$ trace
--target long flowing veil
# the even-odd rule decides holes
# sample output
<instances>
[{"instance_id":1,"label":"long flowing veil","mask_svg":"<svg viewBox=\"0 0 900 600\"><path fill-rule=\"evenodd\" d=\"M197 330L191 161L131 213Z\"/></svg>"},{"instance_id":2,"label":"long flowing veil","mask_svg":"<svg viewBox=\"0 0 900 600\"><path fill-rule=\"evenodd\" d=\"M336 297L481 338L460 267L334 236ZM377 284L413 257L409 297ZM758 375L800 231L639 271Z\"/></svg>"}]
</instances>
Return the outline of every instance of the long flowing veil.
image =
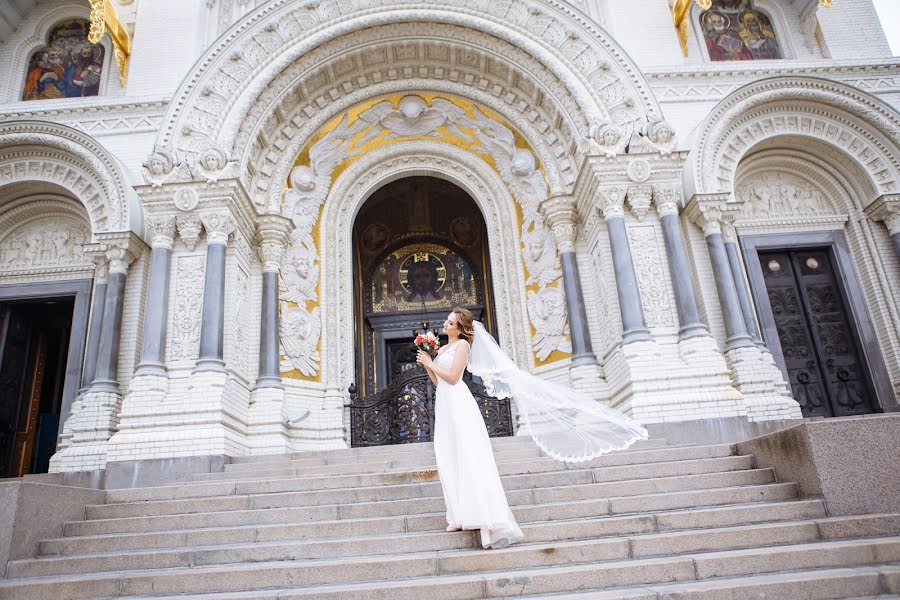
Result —
<instances>
[{"instance_id":1,"label":"long flowing veil","mask_svg":"<svg viewBox=\"0 0 900 600\"><path fill-rule=\"evenodd\" d=\"M474 321L475 334L466 368L481 379L488 393L498 398L513 398L531 437L547 455L564 462L582 462L611 451L623 449L640 439L647 439L647 431L629 417L586 396L569 387L544 380L520 369L504 352L480 322Z\"/></svg>"}]
</instances>

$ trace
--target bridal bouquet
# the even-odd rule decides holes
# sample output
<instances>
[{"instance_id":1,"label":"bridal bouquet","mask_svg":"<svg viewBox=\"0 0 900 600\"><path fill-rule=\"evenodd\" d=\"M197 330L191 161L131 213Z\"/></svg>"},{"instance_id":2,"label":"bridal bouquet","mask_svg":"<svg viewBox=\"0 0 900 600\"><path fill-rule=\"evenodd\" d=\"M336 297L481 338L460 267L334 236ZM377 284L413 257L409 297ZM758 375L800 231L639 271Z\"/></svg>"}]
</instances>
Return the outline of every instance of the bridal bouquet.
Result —
<instances>
[{"instance_id":1,"label":"bridal bouquet","mask_svg":"<svg viewBox=\"0 0 900 600\"><path fill-rule=\"evenodd\" d=\"M417 335L414 341L415 346L419 349L427 353L434 358L437 355L440 344L439 340L432 331L427 331L426 333Z\"/></svg>"}]
</instances>

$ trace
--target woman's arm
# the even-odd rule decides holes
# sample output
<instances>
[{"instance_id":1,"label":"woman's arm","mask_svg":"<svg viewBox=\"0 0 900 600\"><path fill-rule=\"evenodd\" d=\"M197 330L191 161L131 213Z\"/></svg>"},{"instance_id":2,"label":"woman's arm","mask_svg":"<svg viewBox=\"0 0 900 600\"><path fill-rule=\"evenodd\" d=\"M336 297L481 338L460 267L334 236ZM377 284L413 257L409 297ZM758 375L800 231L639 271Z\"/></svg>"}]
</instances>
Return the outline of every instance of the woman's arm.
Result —
<instances>
[{"instance_id":1,"label":"woman's arm","mask_svg":"<svg viewBox=\"0 0 900 600\"><path fill-rule=\"evenodd\" d=\"M432 362L431 358L425 355L426 360L421 361L424 367L431 373L453 385L459 381L465 369L469 352L469 344L465 340L461 340L457 343L461 345L457 348L453 363L449 370L439 367Z\"/></svg>"},{"instance_id":2,"label":"woman's arm","mask_svg":"<svg viewBox=\"0 0 900 600\"><path fill-rule=\"evenodd\" d=\"M433 385L437 386L437 378L435 374L431 371L432 365L430 356L420 349L417 353L417 363L423 366L427 374ZM425 362L426 358L430 360L427 365Z\"/></svg>"}]
</instances>

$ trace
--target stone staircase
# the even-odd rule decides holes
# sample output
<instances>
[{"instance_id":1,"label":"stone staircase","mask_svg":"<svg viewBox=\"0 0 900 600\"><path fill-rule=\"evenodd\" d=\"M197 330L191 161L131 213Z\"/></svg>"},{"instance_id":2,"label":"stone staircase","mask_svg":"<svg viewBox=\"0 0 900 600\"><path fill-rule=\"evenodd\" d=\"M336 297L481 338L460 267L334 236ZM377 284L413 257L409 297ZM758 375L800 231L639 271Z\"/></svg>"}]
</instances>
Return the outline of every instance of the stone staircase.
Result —
<instances>
[{"instance_id":1,"label":"stone staircase","mask_svg":"<svg viewBox=\"0 0 900 600\"><path fill-rule=\"evenodd\" d=\"M494 439L494 448L509 500L527 540L504 550L481 550L472 532L445 533L442 498L430 444L237 459L222 472L200 476L191 483L107 491L106 504L87 506L83 521L68 522L61 538L41 541L36 559L10 561L7 580L0 580L0 599L160 598L176 595L183 600L351 598L356 599L484 598L497 596L570 597L610 600L699 600L859 598L900 598L900 515L829 516L821 499L799 499L796 484L777 481L772 470L754 468L753 457L736 455L731 445L676 446L652 440L580 465L565 465L543 456L528 438Z\"/></svg>"}]
</instances>

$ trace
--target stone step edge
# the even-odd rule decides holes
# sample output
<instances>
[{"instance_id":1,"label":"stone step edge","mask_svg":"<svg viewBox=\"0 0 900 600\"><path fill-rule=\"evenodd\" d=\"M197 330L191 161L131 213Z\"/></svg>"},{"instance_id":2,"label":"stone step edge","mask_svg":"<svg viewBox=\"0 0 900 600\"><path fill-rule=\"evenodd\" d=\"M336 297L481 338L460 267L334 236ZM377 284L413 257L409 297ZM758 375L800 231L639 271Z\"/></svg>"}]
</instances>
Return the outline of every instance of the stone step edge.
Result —
<instances>
[{"instance_id":1,"label":"stone step edge","mask_svg":"<svg viewBox=\"0 0 900 600\"><path fill-rule=\"evenodd\" d=\"M768 483L725 486L721 487L699 488L688 490L639 494L627 496L611 496L581 500L568 500L552 502L521 504L511 504L512 508L520 507L524 508L545 507L605 501L609 506L613 501L645 499L677 494L732 491L741 491L750 489L777 488L793 487L796 495L797 484L793 482L773 482ZM239 509L243 511L259 511L291 509L329 508L333 507L337 510L343 508L376 505L386 505L398 502L396 499L385 500L305 505ZM114 521L118 522L135 519L166 517L183 517L197 515L222 515L235 512L235 509L227 510L198 512L176 513L159 515L116 517L101 519L86 519L78 521L65 521L64 528L70 524L83 523L94 523ZM691 508L708 508L730 505L728 504L699 504ZM405 498L403 501L437 499L442 496ZM639 512L607 513L620 515L631 514L642 514ZM736 502L733 504L744 504L747 502ZM417 515L430 513L414 513Z\"/></svg>"},{"instance_id":2,"label":"stone step edge","mask_svg":"<svg viewBox=\"0 0 900 600\"><path fill-rule=\"evenodd\" d=\"M304 476L299 474L289 475L262 475L254 477L241 477L214 479L194 480L190 484L200 484L204 483L263 482L287 480L294 480L313 481L320 480L331 481L344 478L349 479L356 477L413 475L438 469L435 464L411 466L374 472ZM629 464L600 467L573 467L547 471L501 474L501 479L512 477L521 477L531 475L543 475L600 471L608 469L641 469L688 463L696 463L702 461L723 461L736 458L753 461L753 457L746 455L728 455L678 460L672 460L633 464ZM345 489L364 486L354 486L350 485L323 489ZM224 475L229 473L216 473L216 475ZM623 479L614 481L629 481L629 479ZM525 461L518 460L513 462L519 463ZM498 466L505 463L498 461Z\"/></svg>"},{"instance_id":3,"label":"stone step edge","mask_svg":"<svg viewBox=\"0 0 900 600\"><path fill-rule=\"evenodd\" d=\"M480 580L507 575L521 576L564 573L568 571L583 571L595 568L615 568L619 567L638 568L646 564L659 564L707 559L738 557L759 554L771 548L781 552L824 551L848 547L882 544L900 544L900 536L883 537L828 541L820 541L797 544L786 544L739 549L687 553L679 555L631 559L619 559L564 565L542 566L532 566L480 571L476 574L461 575L430 575L408 579L420 584L455 577L461 580ZM0 580L0 593L4 588L45 583L84 582L115 579L120 582L128 578L154 576L215 574L224 571L252 571L256 569L276 567L289 568L293 566L308 565L311 561L303 559L291 561L265 561L224 565L210 565L143 570L131 572L116 571L106 575L97 573L47 576ZM339 568L344 565L359 561L343 559L322 559L317 566ZM386 563L419 558L413 554L383 555L379 562ZM450 555L455 553L498 552L503 550L432 551L436 560L438 554ZM397 581L371 579L356 584L380 582L389 585ZM323 587L321 583L297 588ZM181 595L167 595L181 599ZM370 565L375 561L367 560ZM515 545L511 549L523 546Z\"/></svg>"},{"instance_id":4,"label":"stone step edge","mask_svg":"<svg viewBox=\"0 0 900 600\"><path fill-rule=\"evenodd\" d=\"M527 533L524 541L511 547L512 551L575 547L592 543L612 540L628 540L630 555L632 542L656 538L674 538L688 534L715 534L728 532L737 533L779 528L816 526L816 539L807 543L861 539L877 539L891 537L900 537L900 530L885 535L869 536L824 537L821 528L823 524L854 521L863 517L872 519L881 518L886 520L900 515L890 514L854 515L805 519L791 519L720 526L710 526L677 530L658 530L658 523L654 523L655 531L602 535L590 537L549 541L529 542ZM134 556L151 556L158 553L212 552L224 549L234 550L284 546L299 547L328 543L344 543L359 540L373 541L382 540L387 544L412 537L436 536L440 531L386 534L309 539L292 541L284 540L193 546L185 546L178 548L158 548L45 556L29 559L10 560L8 565L38 562L44 563L72 559L109 558L123 555ZM481 552L481 547L460 549L432 549L404 552L402 556L413 558L436 553L442 555L449 553L455 556ZM389 554L362 554L340 557L349 561L356 559L368 562L373 558L393 555ZM730 548L731 550L750 549L761 546L749 545ZM664 556L679 556L685 553L673 552ZM334 559L303 559L309 562ZM640 558L660 557L664 555L648 555ZM765 546L797 545L788 543ZM132 570L156 570L139 567ZM239 564L222 562L217 565ZM694 555L698 551L689 551Z\"/></svg>"},{"instance_id":5,"label":"stone step edge","mask_svg":"<svg viewBox=\"0 0 900 600\"><path fill-rule=\"evenodd\" d=\"M876 563L871 565L850 567L826 567L781 571L749 575L697 579L681 582L668 582L585 590L560 594L545 594L516 596L530 600L560 600L571 597L587 600L655 600L662 594L684 591L687 586L706 584L721 589L733 588L742 583L754 585L769 582L803 582L814 580L850 577L864 575L876 575L883 580L885 575L900 573L900 565L889 563ZM343 584L337 583L301 588L276 588L243 592L216 592L175 596L179 600L279 600L297 595L365 591L372 586L368 583L357 583ZM854 597L846 600L896 600L900 595L892 594L882 580L882 593L877 596ZM421 585L415 578L391 582L391 588L396 590ZM465 576L454 575L443 578L448 584L471 580ZM131 596L129 600L158 600L160 596ZM678 596L688 600L690 596Z\"/></svg>"},{"instance_id":6,"label":"stone step edge","mask_svg":"<svg viewBox=\"0 0 900 600\"><path fill-rule=\"evenodd\" d=\"M435 473L435 479L427 481L406 483L356 486L354 487L301 490L280 490L250 493L222 493L205 496L192 496L173 498L121 501L102 504L86 504L86 509L100 507L119 507L135 505L145 505L151 503L181 502L194 500L198 501L222 498L262 498L279 494L306 494L327 493L350 490L359 491L371 491L389 488L400 488L413 489L419 486L440 484ZM506 492L560 490L588 486L636 483L679 479L740 473L759 474L768 471L774 475L774 469L770 467L753 468L672 475L657 477L649 477L621 480L559 485L548 485L518 489L505 490ZM545 473L526 473L513 476L539 476ZM433 496L411 496L411 498L419 498L440 497L441 493ZM236 492L236 488L232 488L232 492ZM249 481L240 483L255 483Z\"/></svg>"},{"instance_id":7,"label":"stone step edge","mask_svg":"<svg viewBox=\"0 0 900 600\"><path fill-rule=\"evenodd\" d=\"M278 528L278 527L309 524L318 524L325 527L330 524L359 523L386 520L405 520L410 517L404 515L397 515L338 520L312 521L274 524L267 523L259 524L238 525L227 527L197 527L154 530L138 532L123 532L67 536L39 540L43 542L58 542L83 539L88 540L127 537L153 536L163 534L181 535L196 532L204 532ZM767 506L777 507L798 504L817 505L825 509L824 501L820 498L808 498L784 500L769 500L757 502L743 502L731 504L692 507L687 509L667 509L634 513L605 514L596 516L534 521L520 520L519 524L538 525L552 523L567 523L608 519L631 518L642 516L652 516L656 521L659 516L680 515L710 511L730 511ZM444 511L415 514L415 518L444 517ZM541 506L568 505L568 501L544 505L518 505L522 508L529 508ZM696 528L668 528L659 531L689 531ZM422 533L430 531L440 532L442 529L415 531L408 533ZM778 522L776 520L753 521L753 523ZM94 521L81 521L73 523L96 522ZM251 509L255 510L278 510L276 509ZM216 513L193 513L196 514L220 514ZM219 511L225 513L231 511Z\"/></svg>"}]
</instances>

